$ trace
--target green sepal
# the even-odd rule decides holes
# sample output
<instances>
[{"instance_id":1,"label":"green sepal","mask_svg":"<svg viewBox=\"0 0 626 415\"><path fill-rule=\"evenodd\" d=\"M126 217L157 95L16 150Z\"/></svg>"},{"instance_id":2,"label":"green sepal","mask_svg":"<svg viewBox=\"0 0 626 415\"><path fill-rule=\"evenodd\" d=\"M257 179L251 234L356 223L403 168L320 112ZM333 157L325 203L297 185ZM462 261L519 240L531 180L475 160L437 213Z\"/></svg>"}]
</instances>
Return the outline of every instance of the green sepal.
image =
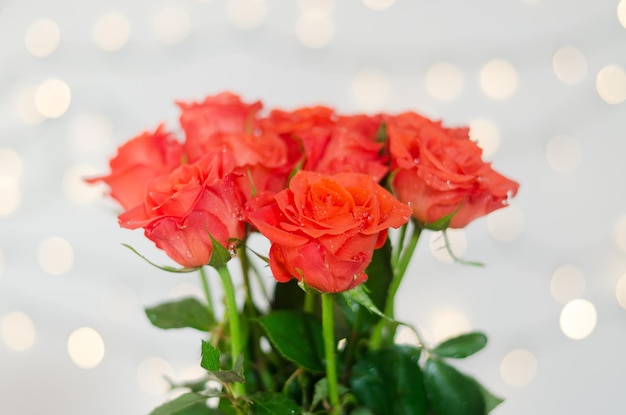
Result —
<instances>
[{"instance_id":1,"label":"green sepal","mask_svg":"<svg viewBox=\"0 0 626 415\"><path fill-rule=\"evenodd\" d=\"M344 297L349 304L354 302L362 306L370 312L388 320L394 321L388 317L377 307L369 296L366 287L362 284L354 288L343 293Z\"/></svg>"},{"instance_id":2,"label":"green sepal","mask_svg":"<svg viewBox=\"0 0 626 415\"><path fill-rule=\"evenodd\" d=\"M385 122L382 122L379 127L376 133L376 137L375 141L378 143L384 143L386 142L388 137L387 134L387 127Z\"/></svg>"},{"instance_id":3,"label":"green sepal","mask_svg":"<svg viewBox=\"0 0 626 415\"><path fill-rule=\"evenodd\" d=\"M125 247L129 249L141 258L151 265L161 270L174 273L188 273L196 271L200 267L191 268L185 267L181 268L171 267L172 266L159 265L151 261L147 258L141 254L133 247L127 244L121 244Z\"/></svg>"},{"instance_id":4,"label":"green sepal","mask_svg":"<svg viewBox=\"0 0 626 415\"><path fill-rule=\"evenodd\" d=\"M206 332L215 326L215 322L204 304L192 297L182 299L165 303L152 307L147 308L144 310L147 317L154 326L162 329L191 328Z\"/></svg>"},{"instance_id":5,"label":"green sepal","mask_svg":"<svg viewBox=\"0 0 626 415\"><path fill-rule=\"evenodd\" d=\"M448 339L436 346L431 352L442 357L461 359L470 356L483 349L486 345L488 341L487 337L484 333L478 332L471 332Z\"/></svg>"},{"instance_id":6,"label":"green sepal","mask_svg":"<svg viewBox=\"0 0 626 415\"><path fill-rule=\"evenodd\" d=\"M325 368L323 361L324 347L321 321L314 316L303 312L282 310L284 311L274 311L257 319L263 328L272 344L284 358L312 372L323 372Z\"/></svg>"},{"instance_id":7,"label":"green sepal","mask_svg":"<svg viewBox=\"0 0 626 415\"><path fill-rule=\"evenodd\" d=\"M210 238L212 243L212 251L210 260L208 265L216 269L218 269L226 266L227 262L232 258L230 251L220 243L209 233Z\"/></svg>"},{"instance_id":8,"label":"green sepal","mask_svg":"<svg viewBox=\"0 0 626 415\"><path fill-rule=\"evenodd\" d=\"M430 358L426 361L424 372L424 380L429 403L433 411L437 415L485 415L486 411L485 401L481 392L475 381L440 359Z\"/></svg>"}]
</instances>

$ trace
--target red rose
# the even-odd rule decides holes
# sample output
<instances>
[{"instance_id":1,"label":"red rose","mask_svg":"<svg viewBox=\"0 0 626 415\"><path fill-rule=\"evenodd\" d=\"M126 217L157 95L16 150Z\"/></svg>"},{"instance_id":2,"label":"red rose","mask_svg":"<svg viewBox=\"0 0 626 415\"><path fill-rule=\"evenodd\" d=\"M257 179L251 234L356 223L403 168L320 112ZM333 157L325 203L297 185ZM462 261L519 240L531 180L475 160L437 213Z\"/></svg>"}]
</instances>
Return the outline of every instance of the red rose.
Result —
<instances>
[{"instance_id":1,"label":"red rose","mask_svg":"<svg viewBox=\"0 0 626 415\"><path fill-rule=\"evenodd\" d=\"M212 243L210 235L221 244L227 247L231 240L243 240L245 231L242 210L243 197L235 184L237 175L230 173L232 166L224 166L221 156L221 149L217 149L214 153L210 153L196 163L180 166L167 176L163 176L150 184L143 203L119 215L120 226L131 229L143 227L147 238L151 240L171 258L185 267L197 267L205 265L209 262L212 252Z\"/></svg>"},{"instance_id":2,"label":"red rose","mask_svg":"<svg viewBox=\"0 0 626 415\"><path fill-rule=\"evenodd\" d=\"M241 101L240 97L231 93L226 92L213 96L209 96L201 103L189 103L177 102L181 110L180 123L185 132L186 140L184 145L189 161L192 162L202 157L207 149L215 145L214 139L220 140L219 135L226 134L252 133L256 128L256 114L263 107L260 101L249 104Z\"/></svg>"},{"instance_id":3,"label":"red rose","mask_svg":"<svg viewBox=\"0 0 626 415\"><path fill-rule=\"evenodd\" d=\"M117 154L109 163L111 172L109 175L86 180L91 183L103 181L111 188L111 196L121 204L124 209L128 209L139 204L143 201L145 190L149 182L157 177L168 173L181 164L182 156L182 145L177 141L165 130L163 126L159 126L154 133L145 132L133 138L119 148Z\"/></svg>"},{"instance_id":4,"label":"red rose","mask_svg":"<svg viewBox=\"0 0 626 415\"><path fill-rule=\"evenodd\" d=\"M413 216L423 224L430 224L448 215L454 214L449 224L451 228L462 228L475 219L507 205L508 199L517 193L519 185L494 171L489 164L481 160L482 151L475 142L469 140L468 128L443 128L440 122L435 122L414 113L405 113L397 116L387 116L386 119L392 170L395 174L393 181L393 187L399 199L413 207Z\"/></svg>"},{"instance_id":5,"label":"red rose","mask_svg":"<svg viewBox=\"0 0 626 415\"><path fill-rule=\"evenodd\" d=\"M371 260L373 251L385 243L389 226L396 228L409 221L411 209L396 199L367 175L355 173L342 173L330 176L315 172L300 171L291 180L288 188L276 194L271 203L249 213L249 219L272 244L270 251L270 266L277 281L282 282L295 278L322 292L342 292L354 287L368 279L364 272Z\"/></svg>"}]
</instances>

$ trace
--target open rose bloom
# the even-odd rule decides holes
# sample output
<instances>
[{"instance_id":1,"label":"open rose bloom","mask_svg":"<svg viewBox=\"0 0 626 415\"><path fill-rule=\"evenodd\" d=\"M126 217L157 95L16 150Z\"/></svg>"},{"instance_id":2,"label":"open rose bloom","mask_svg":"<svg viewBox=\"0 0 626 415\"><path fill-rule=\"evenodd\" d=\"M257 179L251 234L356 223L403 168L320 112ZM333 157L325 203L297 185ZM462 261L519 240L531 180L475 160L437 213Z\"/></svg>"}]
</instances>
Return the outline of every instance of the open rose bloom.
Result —
<instances>
[{"instance_id":1,"label":"open rose bloom","mask_svg":"<svg viewBox=\"0 0 626 415\"><path fill-rule=\"evenodd\" d=\"M365 270L375 249L384 244L388 229L401 227L412 216L424 226L450 216L449 227L463 227L473 220L506 205L508 198L517 192L518 185L496 172L481 159L481 150L469 137L466 128L449 129L416 113L341 116L328 107L305 107L293 111L273 110L261 117L261 102L246 103L232 93L222 93L198 103L178 103L184 138L176 138L161 125L153 132L144 132L123 145L110 163L111 174L90 180L109 184L111 196L125 209L119 216L120 226L131 229L143 228L146 236L178 263L187 268L200 267L209 263L212 252L212 238L226 247L245 241L248 232L259 231L273 243L268 257L275 280L282 282L294 278L324 292L340 292L350 289L366 280ZM381 187L389 173L393 179L389 191Z\"/></svg>"}]
</instances>

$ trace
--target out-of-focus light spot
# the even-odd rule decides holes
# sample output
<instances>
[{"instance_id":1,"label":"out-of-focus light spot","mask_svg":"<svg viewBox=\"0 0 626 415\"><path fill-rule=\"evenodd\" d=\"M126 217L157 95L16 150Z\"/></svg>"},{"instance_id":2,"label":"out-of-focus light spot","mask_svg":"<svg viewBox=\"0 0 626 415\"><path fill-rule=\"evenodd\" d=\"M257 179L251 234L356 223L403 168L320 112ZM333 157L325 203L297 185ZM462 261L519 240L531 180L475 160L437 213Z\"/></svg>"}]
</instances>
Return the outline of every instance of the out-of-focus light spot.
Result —
<instances>
[{"instance_id":1,"label":"out-of-focus light spot","mask_svg":"<svg viewBox=\"0 0 626 415\"><path fill-rule=\"evenodd\" d=\"M500 142L500 133L498 127L492 120L484 118L476 118L470 122L470 130L469 135L471 140L475 141L483 151L483 158L490 158L498 149Z\"/></svg>"},{"instance_id":2,"label":"out-of-focus light spot","mask_svg":"<svg viewBox=\"0 0 626 415\"><path fill-rule=\"evenodd\" d=\"M329 16L333 12L335 5L335 0L299 0L298 2L301 13L307 15L325 16Z\"/></svg>"},{"instance_id":3,"label":"out-of-focus light spot","mask_svg":"<svg viewBox=\"0 0 626 415\"><path fill-rule=\"evenodd\" d=\"M471 331L471 326L468 320L462 313L455 311L447 311L438 316L433 326L433 339L435 343L439 343L445 340L467 332Z\"/></svg>"},{"instance_id":4,"label":"out-of-focus light spot","mask_svg":"<svg viewBox=\"0 0 626 415\"><path fill-rule=\"evenodd\" d=\"M549 142L547 146L546 154L549 165L554 170L560 173L570 173L576 170L580 167L582 160L582 151L576 139L572 137L563 135L552 138Z\"/></svg>"},{"instance_id":5,"label":"out-of-focus light spot","mask_svg":"<svg viewBox=\"0 0 626 415\"><path fill-rule=\"evenodd\" d=\"M429 243L430 250L434 257L439 261L445 263L453 263L454 261L446 248L446 243L443 231L431 232ZM467 249L467 238L465 232L461 229L454 229L450 228L445 231L449 242L450 249L456 258L462 258Z\"/></svg>"},{"instance_id":6,"label":"out-of-focus light spot","mask_svg":"<svg viewBox=\"0 0 626 415\"><path fill-rule=\"evenodd\" d=\"M596 79L596 89L601 98L606 102L610 104L618 104L626 100L626 73L619 65L607 65L598 72Z\"/></svg>"},{"instance_id":7,"label":"out-of-focus light spot","mask_svg":"<svg viewBox=\"0 0 626 415\"><path fill-rule=\"evenodd\" d=\"M57 118L64 114L69 107L71 100L71 92L69 87L63 80L52 78L51 79L45 80L36 90L34 98L35 106L38 112L43 116L47 118Z\"/></svg>"},{"instance_id":8,"label":"out-of-focus light spot","mask_svg":"<svg viewBox=\"0 0 626 415\"><path fill-rule=\"evenodd\" d=\"M617 16L619 21L624 28L626 28L626 0L622 0L618 3L617 10Z\"/></svg>"},{"instance_id":9,"label":"out-of-focus light spot","mask_svg":"<svg viewBox=\"0 0 626 415\"><path fill-rule=\"evenodd\" d=\"M0 321L0 337L9 349L20 352L30 349L34 344L36 337L36 331L32 319L24 313L19 311L14 311L4 316Z\"/></svg>"},{"instance_id":10,"label":"out-of-focus light spot","mask_svg":"<svg viewBox=\"0 0 626 415\"><path fill-rule=\"evenodd\" d=\"M510 205L504 208L494 211L487 216L487 224L489 232L495 239L502 241L513 241L519 238L523 234L525 225L523 211L518 207L514 205Z\"/></svg>"},{"instance_id":11,"label":"out-of-focus light spot","mask_svg":"<svg viewBox=\"0 0 626 415\"><path fill-rule=\"evenodd\" d=\"M4 176L10 178L14 180L19 180L22 174L23 166L22 160L19 154L14 150L10 148L0 148L0 176Z\"/></svg>"},{"instance_id":12,"label":"out-of-focus light spot","mask_svg":"<svg viewBox=\"0 0 626 415\"><path fill-rule=\"evenodd\" d=\"M29 124L36 124L42 121L44 118L38 110L35 104L35 97L37 90L37 86L30 86L22 89L19 93L17 100L17 114L22 121Z\"/></svg>"},{"instance_id":13,"label":"out-of-focus light spot","mask_svg":"<svg viewBox=\"0 0 626 415\"><path fill-rule=\"evenodd\" d=\"M72 147L80 155L102 153L112 141L113 131L113 125L110 119L101 114L93 113L95 114L83 114L72 119L70 126L70 136Z\"/></svg>"},{"instance_id":14,"label":"out-of-focus light spot","mask_svg":"<svg viewBox=\"0 0 626 415\"><path fill-rule=\"evenodd\" d=\"M4 175L0 175L0 216L7 216L13 214L19 207L21 200L21 192L18 185L17 180L9 176Z\"/></svg>"},{"instance_id":15,"label":"out-of-focus light spot","mask_svg":"<svg viewBox=\"0 0 626 415\"><path fill-rule=\"evenodd\" d=\"M188 37L190 33L192 23L191 18L186 9L178 5L171 5L161 8L156 14L153 23L153 31L158 41L167 45L175 45L180 43Z\"/></svg>"},{"instance_id":16,"label":"out-of-focus light spot","mask_svg":"<svg viewBox=\"0 0 626 415\"><path fill-rule=\"evenodd\" d=\"M394 340L395 344L404 345L421 346L418 338L414 331L405 326L398 326Z\"/></svg>"},{"instance_id":17,"label":"out-of-focus light spot","mask_svg":"<svg viewBox=\"0 0 626 415\"><path fill-rule=\"evenodd\" d=\"M137 369L136 376L137 381L142 390L151 395L161 395L167 392L169 388L169 384L166 380L165 377L172 379L174 378L174 372L170 364L162 358L154 357L150 357L141 362Z\"/></svg>"},{"instance_id":18,"label":"out-of-focus light spot","mask_svg":"<svg viewBox=\"0 0 626 415\"><path fill-rule=\"evenodd\" d=\"M129 38L131 27L127 18L121 14L113 12L109 12L101 16L96 22L93 28L92 35L94 41L97 47L102 50L108 52L113 52L122 48L127 42Z\"/></svg>"},{"instance_id":19,"label":"out-of-focus light spot","mask_svg":"<svg viewBox=\"0 0 626 415\"><path fill-rule=\"evenodd\" d=\"M364 5L368 8L373 10L382 11L387 9L391 7L395 2L395 0L362 0Z\"/></svg>"},{"instance_id":20,"label":"out-of-focus light spot","mask_svg":"<svg viewBox=\"0 0 626 415\"><path fill-rule=\"evenodd\" d=\"M501 100L509 98L516 90L518 86L518 75L513 65L508 61L501 59L494 59L484 65L480 72L479 79L480 85L485 95L492 99Z\"/></svg>"},{"instance_id":21,"label":"out-of-focus light spot","mask_svg":"<svg viewBox=\"0 0 626 415\"><path fill-rule=\"evenodd\" d=\"M620 250L626 253L626 216L622 216L617 222L614 229L614 236L616 243Z\"/></svg>"},{"instance_id":22,"label":"out-of-focus light spot","mask_svg":"<svg viewBox=\"0 0 626 415\"><path fill-rule=\"evenodd\" d=\"M298 19L296 25L296 35L299 42L304 46L311 49L320 49L328 45L334 36L334 25L331 15L302 14Z\"/></svg>"},{"instance_id":23,"label":"out-of-focus light spot","mask_svg":"<svg viewBox=\"0 0 626 415\"><path fill-rule=\"evenodd\" d=\"M573 299L578 298L584 293L585 287L585 278L583 272L577 267L570 265L565 265L556 269L552 275L550 285L551 292L554 299L559 302L564 304Z\"/></svg>"},{"instance_id":24,"label":"out-of-focus light spot","mask_svg":"<svg viewBox=\"0 0 626 415\"><path fill-rule=\"evenodd\" d=\"M508 353L503 359L500 365L500 374L505 383L513 387L521 387L526 385L534 379L537 369L537 361L534 355L529 351L522 349L515 349Z\"/></svg>"},{"instance_id":25,"label":"out-of-focus light spot","mask_svg":"<svg viewBox=\"0 0 626 415\"><path fill-rule=\"evenodd\" d=\"M228 6L228 15L233 25L237 28L243 30L250 30L258 27L266 20L267 9L265 0L230 0Z\"/></svg>"},{"instance_id":26,"label":"out-of-focus light spot","mask_svg":"<svg viewBox=\"0 0 626 415\"><path fill-rule=\"evenodd\" d=\"M565 305L560 314L560 327L563 333L568 337L577 340L583 339L590 335L596 326L597 318L597 314L595 306L589 301L582 299L574 299Z\"/></svg>"},{"instance_id":27,"label":"out-of-focus light spot","mask_svg":"<svg viewBox=\"0 0 626 415\"><path fill-rule=\"evenodd\" d=\"M197 284L185 283L180 283L173 287L170 291L168 297L172 299L177 299L187 297L196 297L202 299L204 298L204 294L201 288Z\"/></svg>"},{"instance_id":28,"label":"out-of-focus light spot","mask_svg":"<svg viewBox=\"0 0 626 415\"><path fill-rule=\"evenodd\" d=\"M67 345L68 354L75 365L83 369L90 369L99 365L103 359L105 354L105 348L103 340L100 334L92 328L88 327L83 327L74 331L69 337Z\"/></svg>"},{"instance_id":29,"label":"out-of-focus light spot","mask_svg":"<svg viewBox=\"0 0 626 415\"><path fill-rule=\"evenodd\" d=\"M566 84L572 85L578 83L584 79L587 73L587 61L582 52L575 48L570 46L565 46L556 51L553 57L553 68L557 78Z\"/></svg>"},{"instance_id":30,"label":"out-of-focus light spot","mask_svg":"<svg viewBox=\"0 0 626 415\"><path fill-rule=\"evenodd\" d=\"M67 170L63 178L63 189L66 196L75 203L86 204L99 200L106 191L106 185L103 183L88 184L83 180L86 178L98 176L99 170L93 166L81 164L82 165L76 165Z\"/></svg>"},{"instance_id":31,"label":"out-of-focus light spot","mask_svg":"<svg viewBox=\"0 0 626 415\"><path fill-rule=\"evenodd\" d=\"M366 67L357 72L352 81L352 96L361 110L366 111L375 111L384 107L389 98L391 90L391 84L388 75L380 69L371 67Z\"/></svg>"},{"instance_id":32,"label":"out-of-focus light spot","mask_svg":"<svg viewBox=\"0 0 626 415\"><path fill-rule=\"evenodd\" d=\"M59 237L50 237L43 240L39 245L37 257L39 264L46 274L58 276L69 272L73 265L74 259L73 249L67 240Z\"/></svg>"},{"instance_id":33,"label":"out-of-focus light spot","mask_svg":"<svg viewBox=\"0 0 626 415\"><path fill-rule=\"evenodd\" d=\"M464 78L463 73L457 65L449 62L440 62L431 66L426 73L425 84L427 92L434 98L441 101L453 101L459 97L464 87Z\"/></svg>"},{"instance_id":34,"label":"out-of-focus light spot","mask_svg":"<svg viewBox=\"0 0 626 415\"><path fill-rule=\"evenodd\" d=\"M53 53L58 48L60 37L60 31L58 26L53 20L46 18L39 19L30 24L26 31L24 40L26 49L34 56L39 57L46 57Z\"/></svg>"},{"instance_id":35,"label":"out-of-focus light spot","mask_svg":"<svg viewBox=\"0 0 626 415\"><path fill-rule=\"evenodd\" d=\"M626 274L624 274L618 281L617 285L616 286L616 297L618 302L621 307L626 309Z\"/></svg>"}]
</instances>

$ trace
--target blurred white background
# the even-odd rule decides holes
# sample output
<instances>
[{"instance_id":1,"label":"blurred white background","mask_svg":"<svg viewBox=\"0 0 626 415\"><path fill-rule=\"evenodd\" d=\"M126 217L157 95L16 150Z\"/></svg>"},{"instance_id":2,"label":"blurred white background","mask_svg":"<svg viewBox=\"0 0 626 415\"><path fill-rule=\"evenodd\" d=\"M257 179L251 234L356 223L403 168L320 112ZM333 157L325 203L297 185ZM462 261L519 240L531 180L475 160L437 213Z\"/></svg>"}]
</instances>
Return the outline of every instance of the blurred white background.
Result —
<instances>
[{"instance_id":1,"label":"blurred white background","mask_svg":"<svg viewBox=\"0 0 626 415\"><path fill-rule=\"evenodd\" d=\"M154 269L120 245L128 242L150 257L166 261L140 234L117 229L116 206L102 198L103 188L87 188L79 178L106 172L108 159L123 141L162 122L176 130L178 112L173 100L193 101L226 90L284 109L323 103L344 112L416 110L452 126L468 125L496 169L522 184L513 205L450 235L457 254L486 263L485 269L452 264L442 253L437 235L425 234L398 297L398 316L419 326L432 342L468 328L487 332L491 342L483 352L458 364L506 399L494 415L626 414L626 181L626 0L346 0L342 1L218 0L148 0L96 2L92 0L0 1L0 415L61 414L65 415L146 414L169 397L161 375L187 380L198 376L200 334L190 331L159 331L146 320L141 309L177 296L200 293L199 281L195 275L172 275Z\"/></svg>"}]
</instances>

